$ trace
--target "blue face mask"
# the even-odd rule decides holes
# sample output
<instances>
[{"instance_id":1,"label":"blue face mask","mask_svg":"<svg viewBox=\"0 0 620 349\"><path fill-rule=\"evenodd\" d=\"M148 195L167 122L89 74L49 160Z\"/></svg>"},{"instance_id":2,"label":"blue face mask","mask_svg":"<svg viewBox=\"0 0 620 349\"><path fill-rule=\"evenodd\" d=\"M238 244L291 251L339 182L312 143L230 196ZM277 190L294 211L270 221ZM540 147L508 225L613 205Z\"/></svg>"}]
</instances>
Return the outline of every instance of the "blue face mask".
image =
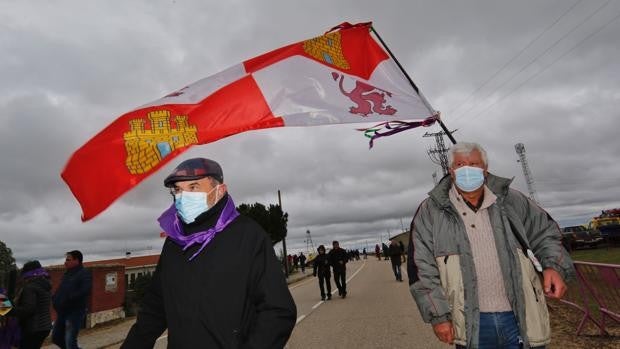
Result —
<instances>
[{"instance_id":1,"label":"blue face mask","mask_svg":"<svg viewBox=\"0 0 620 349\"><path fill-rule=\"evenodd\" d=\"M209 193L201 192L188 192L184 191L178 194L175 194L175 205L178 214L184 222L188 224L194 222L197 217L204 212L205 212L210 208L207 202L207 197ZM216 186L211 192L217 188Z\"/></svg>"},{"instance_id":2,"label":"blue face mask","mask_svg":"<svg viewBox=\"0 0 620 349\"><path fill-rule=\"evenodd\" d=\"M484 176L484 170L478 167L464 166L454 170L455 174L455 183L457 187L465 192L471 192L476 190L480 188L483 184L485 179Z\"/></svg>"}]
</instances>

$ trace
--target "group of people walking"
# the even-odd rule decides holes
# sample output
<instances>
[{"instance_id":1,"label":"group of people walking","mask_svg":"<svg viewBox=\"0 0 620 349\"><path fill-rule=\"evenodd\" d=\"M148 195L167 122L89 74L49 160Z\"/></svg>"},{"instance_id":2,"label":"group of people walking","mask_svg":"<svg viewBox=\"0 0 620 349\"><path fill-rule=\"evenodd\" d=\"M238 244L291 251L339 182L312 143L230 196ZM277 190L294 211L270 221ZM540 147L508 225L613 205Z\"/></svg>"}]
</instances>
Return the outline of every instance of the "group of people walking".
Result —
<instances>
[{"instance_id":1,"label":"group of people walking","mask_svg":"<svg viewBox=\"0 0 620 349\"><path fill-rule=\"evenodd\" d=\"M86 314L87 301L92 285L90 272L82 266L82 253L78 250L67 252L65 260L66 271L56 291L52 294L52 286L49 273L37 260L26 262L20 272L17 291L11 300L6 289L0 289L0 349L18 348L23 349L39 349L52 330L52 342L62 349L78 349L77 338ZM56 312L56 319L52 328L51 304Z\"/></svg>"},{"instance_id":2,"label":"group of people walking","mask_svg":"<svg viewBox=\"0 0 620 349\"><path fill-rule=\"evenodd\" d=\"M347 252L339 246L339 241L332 241L332 250L327 254L324 245L320 245L317 249L318 254L313 262L313 275L318 278L321 296L321 300L331 300L331 270L333 270L335 284L338 290L338 295L345 299L347 295L346 282L346 265L349 259Z\"/></svg>"}]
</instances>

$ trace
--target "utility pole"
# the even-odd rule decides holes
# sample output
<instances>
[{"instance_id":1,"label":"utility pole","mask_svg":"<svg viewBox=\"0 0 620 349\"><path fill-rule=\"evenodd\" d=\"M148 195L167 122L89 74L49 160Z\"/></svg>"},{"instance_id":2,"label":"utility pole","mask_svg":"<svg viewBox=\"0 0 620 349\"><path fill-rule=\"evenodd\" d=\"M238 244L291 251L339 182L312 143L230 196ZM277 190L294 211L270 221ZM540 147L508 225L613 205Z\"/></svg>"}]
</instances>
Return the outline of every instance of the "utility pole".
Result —
<instances>
[{"instance_id":1,"label":"utility pole","mask_svg":"<svg viewBox=\"0 0 620 349\"><path fill-rule=\"evenodd\" d=\"M282 240L283 251L283 255L284 269L286 278L288 278L289 273L288 266L288 257L286 247L286 236L284 236ZM283 208L282 210L281 195L279 188L278 190L278 200L281 211L284 213Z\"/></svg>"},{"instance_id":2,"label":"utility pole","mask_svg":"<svg viewBox=\"0 0 620 349\"><path fill-rule=\"evenodd\" d=\"M537 203L538 202L534 185L534 180L527 161L525 148L523 143L516 143L515 146L516 153L517 153L520 159L516 161L521 163L522 169L526 182L528 189L530 199Z\"/></svg>"},{"instance_id":3,"label":"utility pole","mask_svg":"<svg viewBox=\"0 0 620 349\"><path fill-rule=\"evenodd\" d=\"M422 137L434 137L436 142L436 146L432 147L427 150L427 154L433 163L441 166L443 173L442 177L448 174L448 170L449 166L448 162L447 153L448 149L446 148L444 143L443 136L447 132L441 131L434 133L425 133ZM456 130L451 131L453 134Z\"/></svg>"}]
</instances>

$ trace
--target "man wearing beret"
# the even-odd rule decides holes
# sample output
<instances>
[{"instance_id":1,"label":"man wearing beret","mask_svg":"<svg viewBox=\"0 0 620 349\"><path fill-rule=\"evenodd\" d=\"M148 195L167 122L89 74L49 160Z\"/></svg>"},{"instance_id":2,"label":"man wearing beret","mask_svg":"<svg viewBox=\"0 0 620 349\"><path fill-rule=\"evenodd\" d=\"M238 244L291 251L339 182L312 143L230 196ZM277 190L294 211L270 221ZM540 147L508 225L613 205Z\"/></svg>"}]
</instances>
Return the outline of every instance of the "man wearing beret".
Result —
<instances>
[{"instance_id":1,"label":"man wearing beret","mask_svg":"<svg viewBox=\"0 0 620 349\"><path fill-rule=\"evenodd\" d=\"M168 348L283 348L292 332L296 319L296 308L277 260L270 239L262 228L250 218L239 215L224 183L222 168L216 161L202 158L184 160L163 182L174 198L174 203L159 217L159 222L167 237L151 284L145 295L136 321L121 348L153 348L158 337L168 329Z\"/></svg>"}]
</instances>

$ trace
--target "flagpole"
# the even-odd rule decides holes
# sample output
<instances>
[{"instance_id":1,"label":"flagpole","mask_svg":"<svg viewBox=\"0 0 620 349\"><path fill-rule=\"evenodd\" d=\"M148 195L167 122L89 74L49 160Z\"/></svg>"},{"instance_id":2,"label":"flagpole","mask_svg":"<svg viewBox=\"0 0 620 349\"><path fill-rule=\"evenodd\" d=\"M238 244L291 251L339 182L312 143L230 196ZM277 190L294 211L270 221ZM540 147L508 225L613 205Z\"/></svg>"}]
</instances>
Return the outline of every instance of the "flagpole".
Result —
<instances>
[{"instance_id":1,"label":"flagpole","mask_svg":"<svg viewBox=\"0 0 620 349\"><path fill-rule=\"evenodd\" d=\"M376 35L382 45L386 50L390 56L395 62L401 71L405 76L415 91L429 108L434 111L432 107L424 97L424 96L420 94L418 88L408 74L394 55L378 33L372 25L370 28L372 32ZM457 143L455 139L445 125L441 120L441 118L436 118L441 127L448 137L453 144Z\"/></svg>"}]
</instances>

